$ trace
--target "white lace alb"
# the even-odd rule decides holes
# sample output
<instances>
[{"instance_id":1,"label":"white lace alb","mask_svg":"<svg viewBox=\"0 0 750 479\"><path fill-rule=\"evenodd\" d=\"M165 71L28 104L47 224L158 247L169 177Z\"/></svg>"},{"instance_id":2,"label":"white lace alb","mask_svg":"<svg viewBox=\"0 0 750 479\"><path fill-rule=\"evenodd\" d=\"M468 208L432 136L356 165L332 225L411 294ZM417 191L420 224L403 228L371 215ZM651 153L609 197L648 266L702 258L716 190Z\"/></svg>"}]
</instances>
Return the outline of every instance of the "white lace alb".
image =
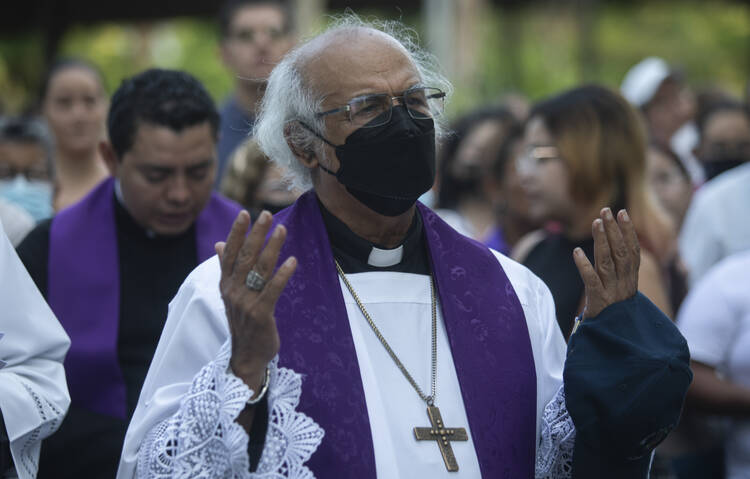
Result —
<instances>
[{"instance_id":1,"label":"white lace alb","mask_svg":"<svg viewBox=\"0 0 750 479\"><path fill-rule=\"evenodd\" d=\"M248 437L243 428L234 421L253 393L241 380L227 371L231 352L228 340L221 349L216 359L203 367L195 377L177 412L172 416L156 425L148 434L138 453L137 478L187 478L276 479L281 478L314 479L314 475L304 464L318 447L325 433L310 417L296 411L301 393L301 378L296 372L277 366L277 358L272 362L268 394L269 408L269 422L263 451L256 472L250 474L247 450ZM545 408L542 420L542 428L535 466L535 479L566 479L571 477L575 430L572 419L566 410L564 389L561 385L554 398Z\"/></svg>"},{"instance_id":2,"label":"white lace alb","mask_svg":"<svg viewBox=\"0 0 750 479\"><path fill-rule=\"evenodd\" d=\"M172 416L156 425L148 434L138 453L137 478L211 478L276 479L280 478L313 479L313 474L304 464L318 447L324 435L324 430L305 414L296 411L301 392L301 380L300 375L286 368L279 368L276 359L270 364L270 381L268 393L269 422L263 450L256 472L249 473L248 434L235 420L253 393L244 382L229 372L228 366L231 355L231 346L228 339L220 350L217 358L202 368L193 380L189 391L182 399L179 410Z\"/></svg>"},{"instance_id":3,"label":"white lace alb","mask_svg":"<svg viewBox=\"0 0 750 479\"><path fill-rule=\"evenodd\" d=\"M576 431L572 420L566 408L564 386L561 385L553 399L546 405L542 419L542 426L540 442L537 452L535 468L535 479L569 479L572 475L572 464L575 436Z\"/></svg>"}]
</instances>

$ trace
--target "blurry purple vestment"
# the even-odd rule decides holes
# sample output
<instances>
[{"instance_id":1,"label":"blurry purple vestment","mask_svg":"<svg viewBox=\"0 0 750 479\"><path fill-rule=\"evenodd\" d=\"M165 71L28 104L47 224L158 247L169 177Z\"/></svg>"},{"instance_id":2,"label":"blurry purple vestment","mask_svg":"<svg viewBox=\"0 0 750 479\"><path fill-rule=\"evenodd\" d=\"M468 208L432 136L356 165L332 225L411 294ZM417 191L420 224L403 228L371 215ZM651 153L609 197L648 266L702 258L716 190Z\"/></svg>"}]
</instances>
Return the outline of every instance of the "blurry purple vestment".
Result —
<instances>
[{"instance_id":1,"label":"blurry purple vestment","mask_svg":"<svg viewBox=\"0 0 750 479\"><path fill-rule=\"evenodd\" d=\"M484 244L488 247L493 249L507 256L510 252L510 247L507 243L504 237L502 229L500 226L496 226L490 233L490 235L485 239Z\"/></svg>"},{"instance_id":2,"label":"blurry purple vestment","mask_svg":"<svg viewBox=\"0 0 750 479\"><path fill-rule=\"evenodd\" d=\"M423 224L447 334L482 475L486 478L531 478L534 474L536 423L536 371L524 313L513 288L498 261L486 246L460 235L425 206L418 204ZM326 430L324 440L307 464L317 477L342 477L375 478L376 471L371 432L355 347L329 241L314 192L308 191L293 205L275 216L275 222L285 224L289 232L281 257L295 255L300 265L277 303L276 314L281 343L280 365L294 369L304 377L299 408ZM403 427L420 426L427 422L426 416L414 418L414 424Z\"/></svg>"},{"instance_id":3,"label":"blurry purple vestment","mask_svg":"<svg viewBox=\"0 0 750 479\"><path fill-rule=\"evenodd\" d=\"M120 303L120 281L117 238L114 209L114 180L110 178L104 181L78 203L62 211L53 218L50 233L48 296L49 304L70 337L71 346L64 363L72 402L92 411L122 419L126 419L126 389L118 360L117 349ZM197 259L200 263L214 254L214 243L225 239L241 207L214 194L196 220Z\"/></svg>"}]
</instances>

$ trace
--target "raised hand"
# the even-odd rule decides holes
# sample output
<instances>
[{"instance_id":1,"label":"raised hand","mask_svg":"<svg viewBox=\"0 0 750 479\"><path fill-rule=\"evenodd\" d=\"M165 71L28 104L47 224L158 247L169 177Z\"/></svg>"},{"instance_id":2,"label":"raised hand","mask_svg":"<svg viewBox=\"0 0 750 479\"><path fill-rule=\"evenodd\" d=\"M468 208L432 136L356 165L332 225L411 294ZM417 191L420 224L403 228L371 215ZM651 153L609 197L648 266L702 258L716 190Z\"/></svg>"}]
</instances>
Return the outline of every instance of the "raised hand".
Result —
<instances>
[{"instance_id":1,"label":"raised hand","mask_svg":"<svg viewBox=\"0 0 750 479\"><path fill-rule=\"evenodd\" d=\"M218 243L216 247L221 266L220 291L225 307L232 339L232 356L230 360L232 371L257 393L262 382L267 365L279 351L280 342L274 316L275 304L298 265L294 257L288 257L274 274L280 251L286 237L286 229L282 224L275 228L265 247L263 245L272 224L272 215L266 211L262 213L246 237L246 233L250 223L250 215L243 210L237 217L225 243Z\"/></svg>"},{"instance_id":2,"label":"raised hand","mask_svg":"<svg viewBox=\"0 0 750 479\"><path fill-rule=\"evenodd\" d=\"M640 248L635 229L626 211L621 209L616 222L609 207L604 208L592 225L594 248L595 266L593 266L580 248L574 249L574 260L585 285L585 317L597 316L607 306L634 296L638 289L638 274L640 263Z\"/></svg>"}]
</instances>

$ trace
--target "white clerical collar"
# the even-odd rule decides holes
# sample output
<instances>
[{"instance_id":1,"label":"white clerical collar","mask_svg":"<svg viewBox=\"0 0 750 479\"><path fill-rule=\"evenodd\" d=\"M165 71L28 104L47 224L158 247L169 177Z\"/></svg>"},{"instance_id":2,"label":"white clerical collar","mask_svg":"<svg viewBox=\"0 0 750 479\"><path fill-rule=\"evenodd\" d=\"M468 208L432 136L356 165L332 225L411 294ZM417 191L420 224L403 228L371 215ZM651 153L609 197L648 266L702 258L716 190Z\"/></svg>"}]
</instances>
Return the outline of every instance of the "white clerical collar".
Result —
<instances>
[{"instance_id":1,"label":"white clerical collar","mask_svg":"<svg viewBox=\"0 0 750 479\"><path fill-rule=\"evenodd\" d=\"M331 244L334 257L345 273L356 273L374 271L384 271L405 272L417 274L431 274L423 232L421 217L416 211L413 220L401 245L395 248L388 248L382 245L377 245L356 235L350 228L326 209L322 202L318 201L323 221Z\"/></svg>"},{"instance_id":2,"label":"white clerical collar","mask_svg":"<svg viewBox=\"0 0 750 479\"><path fill-rule=\"evenodd\" d=\"M401 245L393 249L381 249L373 246L368 258L368 264L371 266L383 268L393 266L399 264L402 260L404 247Z\"/></svg>"}]
</instances>

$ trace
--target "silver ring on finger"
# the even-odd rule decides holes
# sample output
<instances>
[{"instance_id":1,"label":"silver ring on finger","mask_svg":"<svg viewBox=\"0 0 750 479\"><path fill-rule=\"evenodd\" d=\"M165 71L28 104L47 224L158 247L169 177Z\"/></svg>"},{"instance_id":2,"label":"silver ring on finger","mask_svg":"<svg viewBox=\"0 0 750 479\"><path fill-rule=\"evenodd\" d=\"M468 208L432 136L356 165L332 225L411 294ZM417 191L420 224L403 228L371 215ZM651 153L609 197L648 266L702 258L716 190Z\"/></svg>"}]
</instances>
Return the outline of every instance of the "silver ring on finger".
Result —
<instances>
[{"instance_id":1,"label":"silver ring on finger","mask_svg":"<svg viewBox=\"0 0 750 479\"><path fill-rule=\"evenodd\" d=\"M247 288L253 291L260 291L265 287L266 281L257 271L251 270L246 277L245 284Z\"/></svg>"}]
</instances>

